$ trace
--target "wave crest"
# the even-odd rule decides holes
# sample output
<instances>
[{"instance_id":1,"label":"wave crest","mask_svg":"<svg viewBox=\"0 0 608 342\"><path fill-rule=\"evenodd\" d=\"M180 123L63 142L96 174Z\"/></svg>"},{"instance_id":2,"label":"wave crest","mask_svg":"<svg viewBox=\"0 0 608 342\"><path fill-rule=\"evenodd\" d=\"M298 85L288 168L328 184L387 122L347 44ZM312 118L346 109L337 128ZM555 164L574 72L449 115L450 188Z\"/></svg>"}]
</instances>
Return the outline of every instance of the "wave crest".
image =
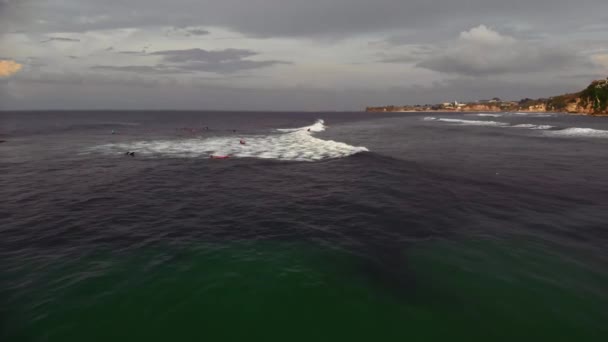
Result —
<instances>
[{"instance_id":1,"label":"wave crest","mask_svg":"<svg viewBox=\"0 0 608 342\"><path fill-rule=\"evenodd\" d=\"M149 156L192 157L203 157L207 158L212 155L220 155L241 158L252 158L299 161L316 161L326 159L346 157L360 152L369 151L364 147L358 147L331 140L325 140L314 137L313 133L325 131L326 127L323 120L319 120L312 125L298 128L278 129L279 134L240 136L246 141L245 145L240 144L238 136L226 136L197 139L140 141L129 143L110 144L99 146L94 149L113 154L128 151L135 151L138 155Z\"/></svg>"},{"instance_id":2,"label":"wave crest","mask_svg":"<svg viewBox=\"0 0 608 342\"><path fill-rule=\"evenodd\" d=\"M571 128L566 128L561 130L557 130L546 132L546 133L554 136L575 137L581 137L604 138L608 138L608 130L602 130L587 128L581 128L573 127Z\"/></svg>"}]
</instances>

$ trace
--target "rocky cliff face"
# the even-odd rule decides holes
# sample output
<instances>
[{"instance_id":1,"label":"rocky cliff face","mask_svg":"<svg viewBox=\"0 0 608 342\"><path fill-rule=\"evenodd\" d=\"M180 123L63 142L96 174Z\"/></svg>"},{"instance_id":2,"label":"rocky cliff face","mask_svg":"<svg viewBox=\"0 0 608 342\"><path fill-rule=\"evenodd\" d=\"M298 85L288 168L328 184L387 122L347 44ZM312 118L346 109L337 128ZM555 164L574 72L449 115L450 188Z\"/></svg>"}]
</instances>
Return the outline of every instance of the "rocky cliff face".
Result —
<instances>
[{"instance_id":1,"label":"rocky cliff face","mask_svg":"<svg viewBox=\"0 0 608 342\"><path fill-rule=\"evenodd\" d=\"M466 111L477 112L475 111L484 112L501 112L502 110L500 106L485 104L468 104L465 106L460 108L460 111Z\"/></svg>"},{"instance_id":2,"label":"rocky cliff face","mask_svg":"<svg viewBox=\"0 0 608 342\"><path fill-rule=\"evenodd\" d=\"M565 109L564 111L570 113L574 113L591 115L595 114L592 106L588 104L584 104L582 99L579 97L577 97L574 102L568 103L566 104Z\"/></svg>"},{"instance_id":3,"label":"rocky cliff face","mask_svg":"<svg viewBox=\"0 0 608 342\"><path fill-rule=\"evenodd\" d=\"M525 112L546 112L547 110L547 104L545 103L538 103L540 104L536 104L527 106L521 106L517 109L520 111Z\"/></svg>"}]
</instances>

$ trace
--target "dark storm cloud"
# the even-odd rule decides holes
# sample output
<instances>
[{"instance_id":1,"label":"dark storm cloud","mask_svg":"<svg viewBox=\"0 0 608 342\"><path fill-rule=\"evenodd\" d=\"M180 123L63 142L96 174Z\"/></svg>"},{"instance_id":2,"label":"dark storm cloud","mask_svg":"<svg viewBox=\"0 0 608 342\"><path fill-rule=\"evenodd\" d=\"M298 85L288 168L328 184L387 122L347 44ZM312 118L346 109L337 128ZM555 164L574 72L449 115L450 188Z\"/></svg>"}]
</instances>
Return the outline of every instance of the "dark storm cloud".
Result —
<instances>
[{"instance_id":1,"label":"dark storm cloud","mask_svg":"<svg viewBox=\"0 0 608 342\"><path fill-rule=\"evenodd\" d=\"M80 42L80 39L69 38L63 37L49 37L45 40L41 41L41 43L44 43L52 41L67 42Z\"/></svg>"},{"instance_id":2,"label":"dark storm cloud","mask_svg":"<svg viewBox=\"0 0 608 342\"><path fill-rule=\"evenodd\" d=\"M608 3L604 0L581 0L574 2L570 0L408 0L310 0L306 1L296 0L180 0L168 2L163 0L135 0L127 2L116 0L97 1L67 0L60 3L40 0L31 0L22 2L8 2L3 11L11 14L2 19L10 21L10 26L31 27L39 31L54 31L59 32L119 28L176 25L180 27L197 26L218 26L256 36L321 36L352 35L364 32L414 28L412 29L456 26L461 29L476 22L509 22L513 18L555 28L571 25L582 26L594 21L600 22L607 17ZM24 21L29 16L43 21Z\"/></svg>"}]
</instances>

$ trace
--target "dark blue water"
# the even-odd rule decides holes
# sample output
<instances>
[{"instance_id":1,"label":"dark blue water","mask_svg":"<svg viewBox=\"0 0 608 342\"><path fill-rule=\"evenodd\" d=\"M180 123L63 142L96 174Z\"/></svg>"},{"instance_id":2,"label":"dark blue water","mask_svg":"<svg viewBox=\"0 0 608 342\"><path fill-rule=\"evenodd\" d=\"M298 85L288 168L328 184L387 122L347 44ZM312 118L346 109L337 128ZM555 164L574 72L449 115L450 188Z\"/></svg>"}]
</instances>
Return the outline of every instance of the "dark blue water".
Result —
<instances>
[{"instance_id":1,"label":"dark blue water","mask_svg":"<svg viewBox=\"0 0 608 342\"><path fill-rule=\"evenodd\" d=\"M495 116L448 114L158 112L2 112L0 122L0 228L2 335L8 340L62 341L71 340L186 340L229 337L269 340L333 338L443 340L450 338L477 340L547 339L560 340L605 340L608 315L608 119L580 116L499 114ZM231 157L223 160L210 159L211 155ZM300 330L302 325L318 328Z\"/></svg>"}]
</instances>

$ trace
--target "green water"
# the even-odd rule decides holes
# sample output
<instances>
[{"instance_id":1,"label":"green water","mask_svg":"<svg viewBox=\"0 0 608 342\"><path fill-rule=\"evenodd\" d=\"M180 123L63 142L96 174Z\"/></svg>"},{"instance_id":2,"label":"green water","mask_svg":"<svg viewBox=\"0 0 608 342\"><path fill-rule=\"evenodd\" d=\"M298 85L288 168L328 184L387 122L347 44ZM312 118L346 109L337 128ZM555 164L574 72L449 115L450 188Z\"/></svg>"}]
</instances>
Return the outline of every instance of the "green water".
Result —
<instances>
[{"instance_id":1,"label":"green water","mask_svg":"<svg viewBox=\"0 0 608 342\"><path fill-rule=\"evenodd\" d=\"M403 284L390 284L390 278L366 271L360 258L346 252L317 248L312 245L262 242L224 246L212 245L139 249L136 253L94 253L78 260L57 260L52 265L24 264L3 276L28 278L31 272L37 273L32 282L2 291L10 299L4 309L2 341L210 341L226 340L293 341L329 340L382 341L443 341L448 340L479 341L604 341L608 335L608 301L606 297L608 278L589 257L583 254L562 258L556 250L526 242L469 241L465 242L432 242L415 245L404 250L403 270L399 270L409 281Z\"/></svg>"}]
</instances>

